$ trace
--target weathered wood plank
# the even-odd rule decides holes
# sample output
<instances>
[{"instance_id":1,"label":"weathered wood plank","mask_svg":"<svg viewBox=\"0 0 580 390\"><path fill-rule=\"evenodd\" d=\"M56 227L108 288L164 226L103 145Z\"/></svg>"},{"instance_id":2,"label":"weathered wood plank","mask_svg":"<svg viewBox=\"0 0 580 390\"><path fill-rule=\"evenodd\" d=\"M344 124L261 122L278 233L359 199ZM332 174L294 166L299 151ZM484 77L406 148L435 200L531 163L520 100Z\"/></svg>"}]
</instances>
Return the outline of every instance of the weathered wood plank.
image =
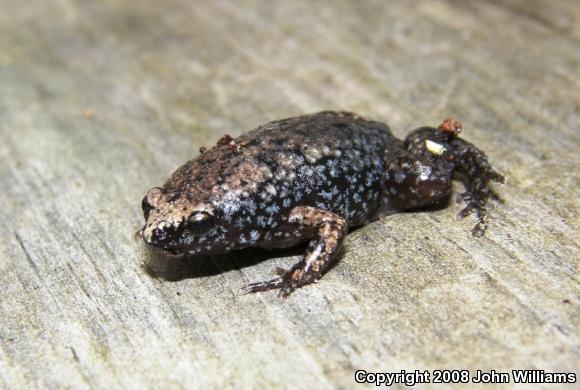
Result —
<instances>
[{"instance_id":1,"label":"weathered wood plank","mask_svg":"<svg viewBox=\"0 0 580 390\"><path fill-rule=\"evenodd\" d=\"M522 1L482 2L430 1L408 2L191 2L183 0L164 2L0 1L0 185L0 317L0 386L7 388L42 387L181 387L189 385L352 387L355 369L380 370L451 368L486 369L536 368L551 371L579 371L578 244L580 57L577 28L580 12L577 2ZM168 262L150 258L133 233L141 225L140 201L147 188L161 183L174 168L227 132L235 136L266 121L322 109L345 109L388 122L399 136L420 125L438 123L443 117L454 116L466 125L466 137L487 151L495 166L508 177L508 185L499 188L487 237L475 240L469 232L473 220L454 222L460 205L428 213L404 213L381 220L349 234L341 261L316 285L301 289L282 302L273 294L238 296L241 285L268 277L276 266L287 266L297 260L296 253L250 251L198 263Z\"/></svg>"}]
</instances>

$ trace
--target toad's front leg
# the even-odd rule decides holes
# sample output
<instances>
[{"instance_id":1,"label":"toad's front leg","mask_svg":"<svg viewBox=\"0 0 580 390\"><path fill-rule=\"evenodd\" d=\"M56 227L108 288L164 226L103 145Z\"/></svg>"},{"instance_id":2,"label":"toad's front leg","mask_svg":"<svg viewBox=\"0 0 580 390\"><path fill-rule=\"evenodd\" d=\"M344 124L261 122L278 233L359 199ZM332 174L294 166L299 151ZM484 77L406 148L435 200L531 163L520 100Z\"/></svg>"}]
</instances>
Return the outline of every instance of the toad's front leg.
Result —
<instances>
[{"instance_id":1,"label":"toad's front leg","mask_svg":"<svg viewBox=\"0 0 580 390\"><path fill-rule=\"evenodd\" d=\"M293 208L289 216L288 223L313 229L304 229L304 231L315 231L310 239L307 250L303 258L288 271L284 273L279 277L268 281L249 284L242 289L244 293L280 289L279 296L286 297L294 290L304 285L315 281L325 271L336 256L347 233L347 224L343 218L331 212L308 206L301 206Z\"/></svg>"}]
</instances>

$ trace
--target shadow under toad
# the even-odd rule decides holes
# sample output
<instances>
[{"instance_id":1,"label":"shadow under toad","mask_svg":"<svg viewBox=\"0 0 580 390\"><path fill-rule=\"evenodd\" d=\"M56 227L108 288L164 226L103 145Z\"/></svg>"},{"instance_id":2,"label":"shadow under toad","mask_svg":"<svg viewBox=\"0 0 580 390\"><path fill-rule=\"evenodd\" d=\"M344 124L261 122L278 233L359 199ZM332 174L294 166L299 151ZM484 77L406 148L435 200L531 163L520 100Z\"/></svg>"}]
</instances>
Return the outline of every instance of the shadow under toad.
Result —
<instances>
[{"instance_id":1,"label":"shadow under toad","mask_svg":"<svg viewBox=\"0 0 580 390\"><path fill-rule=\"evenodd\" d=\"M161 252L154 249L148 249L147 257L143 265L144 271L152 277L164 279L170 281L178 281L186 279L212 276L234 270L240 270L244 268L253 266L263 261L277 258L296 257L289 265L290 266L299 261L299 256L302 255L306 248L305 244L296 247L285 249L268 250L257 248L253 248L245 249L222 255L208 256L200 256L168 257ZM265 275L264 279L274 276L273 272L271 275ZM272 267L274 270L275 266L273 263Z\"/></svg>"}]
</instances>

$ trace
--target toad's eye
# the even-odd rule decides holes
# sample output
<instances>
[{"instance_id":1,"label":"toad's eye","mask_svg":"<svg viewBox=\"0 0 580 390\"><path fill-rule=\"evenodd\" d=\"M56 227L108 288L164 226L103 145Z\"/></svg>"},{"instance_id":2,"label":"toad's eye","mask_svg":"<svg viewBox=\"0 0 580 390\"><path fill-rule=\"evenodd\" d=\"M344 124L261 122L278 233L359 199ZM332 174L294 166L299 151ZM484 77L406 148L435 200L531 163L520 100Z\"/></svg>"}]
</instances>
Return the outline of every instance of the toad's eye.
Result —
<instances>
[{"instance_id":1,"label":"toad's eye","mask_svg":"<svg viewBox=\"0 0 580 390\"><path fill-rule=\"evenodd\" d=\"M193 214L187 221L187 228L193 230L198 231L203 230L207 228L211 225L212 221L212 215L206 212L198 211Z\"/></svg>"}]
</instances>

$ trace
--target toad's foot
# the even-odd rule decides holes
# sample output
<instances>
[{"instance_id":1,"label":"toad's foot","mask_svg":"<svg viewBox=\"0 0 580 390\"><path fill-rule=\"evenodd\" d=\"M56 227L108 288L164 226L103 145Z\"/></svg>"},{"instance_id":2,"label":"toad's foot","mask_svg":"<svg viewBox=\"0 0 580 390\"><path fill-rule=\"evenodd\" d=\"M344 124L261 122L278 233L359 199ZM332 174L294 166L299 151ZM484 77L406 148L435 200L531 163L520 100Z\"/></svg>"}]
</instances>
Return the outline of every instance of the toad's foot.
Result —
<instances>
[{"instance_id":1,"label":"toad's foot","mask_svg":"<svg viewBox=\"0 0 580 390\"><path fill-rule=\"evenodd\" d=\"M466 192L460 195L458 200L461 199L466 202L466 207L457 215L458 219L462 219L474 212L476 212L477 222L472 231L473 236L481 237L484 233L486 229L487 217L487 203L491 193L490 182L504 183L505 179L503 175L494 170L489 163L484 153L471 144L459 138L450 142L453 148L453 160L455 164L457 172L464 176L466 187Z\"/></svg>"}]
</instances>

